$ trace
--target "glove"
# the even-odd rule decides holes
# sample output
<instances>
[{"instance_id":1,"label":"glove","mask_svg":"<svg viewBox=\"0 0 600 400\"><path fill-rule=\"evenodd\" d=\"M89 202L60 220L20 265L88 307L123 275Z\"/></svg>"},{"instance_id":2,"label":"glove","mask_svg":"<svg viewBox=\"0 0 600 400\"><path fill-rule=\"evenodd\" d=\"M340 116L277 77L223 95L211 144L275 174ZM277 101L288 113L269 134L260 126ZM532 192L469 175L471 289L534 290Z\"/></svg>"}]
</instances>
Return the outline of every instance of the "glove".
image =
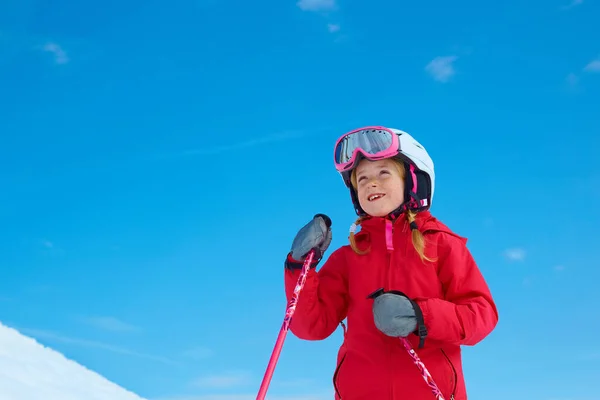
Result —
<instances>
[{"instance_id":1,"label":"glove","mask_svg":"<svg viewBox=\"0 0 600 400\"><path fill-rule=\"evenodd\" d=\"M424 323L422 313L418 305L403 293L398 291L390 291L386 292L381 288L367 297L374 300L372 309L374 318L374 322L376 326L380 331L388 336L395 337L407 337L410 333L416 333L418 327L418 334L421 339L419 347L422 347L427 333Z\"/></svg>"},{"instance_id":2,"label":"glove","mask_svg":"<svg viewBox=\"0 0 600 400\"><path fill-rule=\"evenodd\" d=\"M310 250L315 249L314 263L321 259L331 242L332 238L331 223L331 219L327 216L323 214L316 214L313 219L299 230L293 241L290 253L287 261L288 267L295 268L298 262L302 263Z\"/></svg>"}]
</instances>

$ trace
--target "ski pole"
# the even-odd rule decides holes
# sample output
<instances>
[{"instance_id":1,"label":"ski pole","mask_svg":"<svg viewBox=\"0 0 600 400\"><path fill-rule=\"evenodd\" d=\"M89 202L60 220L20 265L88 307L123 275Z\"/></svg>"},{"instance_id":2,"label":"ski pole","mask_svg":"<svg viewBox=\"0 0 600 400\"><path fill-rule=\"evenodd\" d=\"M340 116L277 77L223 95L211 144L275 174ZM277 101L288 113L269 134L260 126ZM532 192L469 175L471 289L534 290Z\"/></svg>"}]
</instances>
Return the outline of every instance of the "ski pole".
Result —
<instances>
[{"instance_id":1,"label":"ski pole","mask_svg":"<svg viewBox=\"0 0 600 400\"><path fill-rule=\"evenodd\" d=\"M400 337L401 341L415 364L419 369L425 381L432 391L435 396L436 400L445 400L440 390L434 381L431 375L425 365L415 351L409 342L406 338Z\"/></svg>"},{"instance_id":2,"label":"ski pole","mask_svg":"<svg viewBox=\"0 0 600 400\"><path fill-rule=\"evenodd\" d=\"M305 283L307 275L314 257L314 250L311 250L308 254L303 264L302 269L291 299L287 307L283 323L279 333L271 356L262 382L256 400L264 400L280 354L283 346L284 341L290 325L292 317L295 311L299 295Z\"/></svg>"}]
</instances>

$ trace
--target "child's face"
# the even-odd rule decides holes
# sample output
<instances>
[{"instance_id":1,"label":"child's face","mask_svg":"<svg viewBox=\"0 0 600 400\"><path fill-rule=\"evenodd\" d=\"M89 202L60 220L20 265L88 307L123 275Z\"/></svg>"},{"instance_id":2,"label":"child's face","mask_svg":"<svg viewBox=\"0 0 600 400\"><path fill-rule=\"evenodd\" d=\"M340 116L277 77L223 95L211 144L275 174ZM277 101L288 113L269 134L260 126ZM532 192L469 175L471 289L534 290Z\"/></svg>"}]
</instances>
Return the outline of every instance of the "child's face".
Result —
<instances>
[{"instance_id":1,"label":"child's face","mask_svg":"<svg viewBox=\"0 0 600 400\"><path fill-rule=\"evenodd\" d=\"M387 215L401 205L404 200L404 180L398 167L389 159L374 161L363 159L356 168L356 179L359 202L363 210L370 215L375 217L379 217Z\"/></svg>"}]
</instances>

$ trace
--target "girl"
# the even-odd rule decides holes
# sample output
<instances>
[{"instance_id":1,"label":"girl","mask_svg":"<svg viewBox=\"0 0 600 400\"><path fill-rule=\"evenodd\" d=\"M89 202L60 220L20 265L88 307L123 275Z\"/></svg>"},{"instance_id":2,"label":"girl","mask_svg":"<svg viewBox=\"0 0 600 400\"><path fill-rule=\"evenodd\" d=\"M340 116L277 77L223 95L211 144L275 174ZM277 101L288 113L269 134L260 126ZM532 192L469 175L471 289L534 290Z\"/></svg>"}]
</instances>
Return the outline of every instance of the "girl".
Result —
<instances>
[{"instance_id":1,"label":"girl","mask_svg":"<svg viewBox=\"0 0 600 400\"><path fill-rule=\"evenodd\" d=\"M344 329L344 340L339 350L333 378L336 400L435 400L434 395L397 337L405 337L412 343L446 400L467 400L460 345L474 345L486 337L498 323L498 313L489 289L466 245L466 240L453 232L429 213L434 192L435 182L433 162L421 144L404 131L377 126L358 129L345 134L335 143L334 162L350 192L352 201L359 218L351 227L348 244L334 251L317 273L316 267L331 242L331 221L324 214L318 214L297 233L285 263L285 290L289 302L299 276L303 260L312 248L317 251L289 329L298 337L307 340L321 340L330 336L340 323ZM359 233L355 233L358 224L362 227ZM342 323L347 318L348 328Z\"/></svg>"}]
</instances>

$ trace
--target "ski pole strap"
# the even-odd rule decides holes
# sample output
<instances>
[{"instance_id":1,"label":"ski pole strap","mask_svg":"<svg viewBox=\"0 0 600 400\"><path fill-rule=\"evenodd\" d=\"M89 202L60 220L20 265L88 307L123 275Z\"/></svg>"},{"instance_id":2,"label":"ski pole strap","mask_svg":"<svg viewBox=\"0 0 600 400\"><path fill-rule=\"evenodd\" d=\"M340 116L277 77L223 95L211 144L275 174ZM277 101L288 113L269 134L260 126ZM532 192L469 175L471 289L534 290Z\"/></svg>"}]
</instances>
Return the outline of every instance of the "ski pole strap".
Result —
<instances>
[{"instance_id":1,"label":"ski pole strap","mask_svg":"<svg viewBox=\"0 0 600 400\"><path fill-rule=\"evenodd\" d=\"M291 252L289 252L285 260L284 265L286 269L293 270L301 270L303 267L306 260L302 261L296 260L292 258ZM319 254L314 254L314 255L309 264L311 269L317 266L321 259ZM312 249L315 250L317 249Z\"/></svg>"},{"instance_id":2,"label":"ski pole strap","mask_svg":"<svg viewBox=\"0 0 600 400\"><path fill-rule=\"evenodd\" d=\"M414 333L419 337L419 343L418 348L423 348L425 340L428 334L427 328L426 328L422 311L421 309L415 301L411 299L409 299L414 309L417 321L417 328Z\"/></svg>"}]
</instances>

